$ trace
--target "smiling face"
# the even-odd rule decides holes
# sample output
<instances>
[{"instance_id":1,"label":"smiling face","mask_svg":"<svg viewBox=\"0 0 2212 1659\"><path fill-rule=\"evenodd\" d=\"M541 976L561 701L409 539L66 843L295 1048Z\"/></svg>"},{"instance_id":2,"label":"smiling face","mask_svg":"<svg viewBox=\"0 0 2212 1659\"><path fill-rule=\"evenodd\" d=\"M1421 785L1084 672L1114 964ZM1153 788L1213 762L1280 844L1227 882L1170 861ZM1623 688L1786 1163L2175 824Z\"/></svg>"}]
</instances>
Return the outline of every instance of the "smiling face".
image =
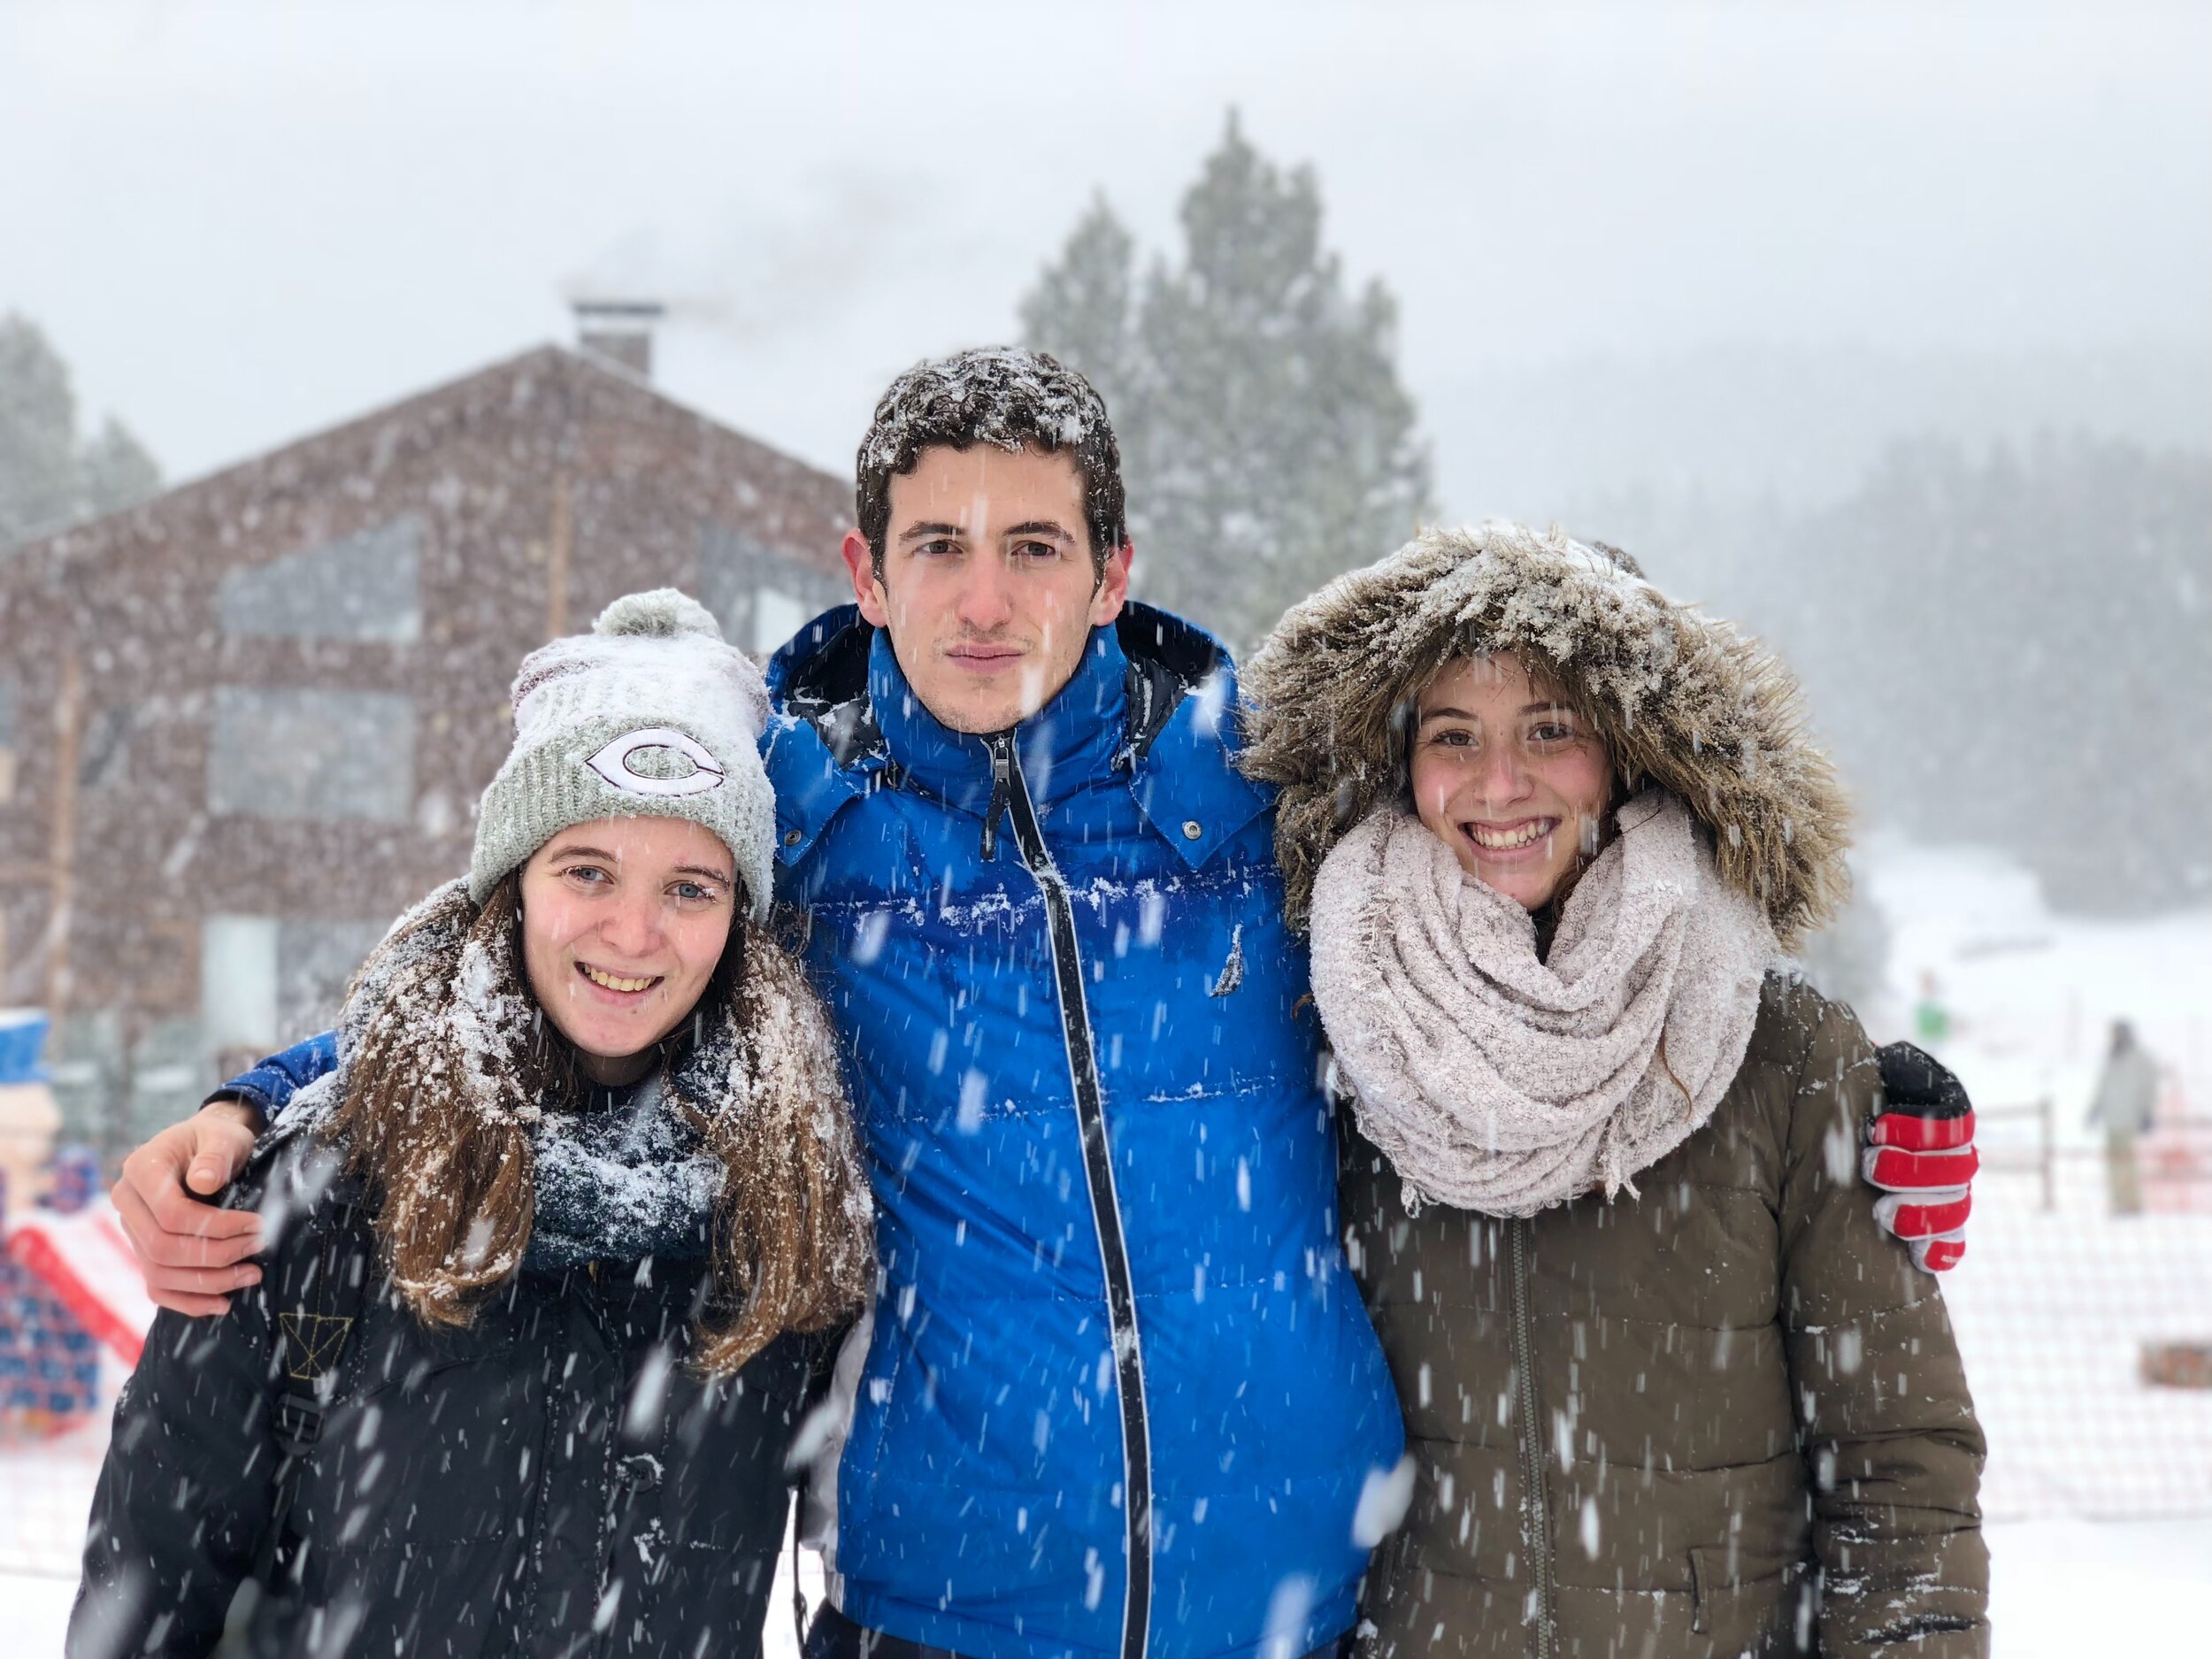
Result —
<instances>
[{"instance_id":1,"label":"smiling face","mask_svg":"<svg viewBox=\"0 0 2212 1659\"><path fill-rule=\"evenodd\" d=\"M1414 804L1423 824L1451 849L1464 872L1532 910L1550 902L1597 847L1611 786L1609 756L1586 720L1566 704L1561 688L1509 654L1456 659L1440 672L1419 697L1410 770Z\"/></svg>"},{"instance_id":2,"label":"smiling face","mask_svg":"<svg viewBox=\"0 0 2212 1659\"><path fill-rule=\"evenodd\" d=\"M729 941L739 892L731 853L711 832L688 819L625 818L577 825L553 837L531 857L521 872L524 958L530 986L541 1009L579 1052L586 1072L600 1083L619 1085L641 1079L654 1064L653 1046L693 1011Z\"/></svg>"},{"instance_id":3,"label":"smiling face","mask_svg":"<svg viewBox=\"0 0 2212 1659\"><path fill-rule=\"evenodd\" d=\"M1125 545L1095 566L1086 525L1083 480L1072 455L977 444L964 450L940 445L924 449L914 470L888 481L889 518L879 576L866 538L855 530L843 547L863 616L887 632L898 664L924 707L947 727L971 734L1002 731L1037 711L1073 677L1092 630L1116 618L1127 592L1130 549Z\"/></svg>"}]
</instances>

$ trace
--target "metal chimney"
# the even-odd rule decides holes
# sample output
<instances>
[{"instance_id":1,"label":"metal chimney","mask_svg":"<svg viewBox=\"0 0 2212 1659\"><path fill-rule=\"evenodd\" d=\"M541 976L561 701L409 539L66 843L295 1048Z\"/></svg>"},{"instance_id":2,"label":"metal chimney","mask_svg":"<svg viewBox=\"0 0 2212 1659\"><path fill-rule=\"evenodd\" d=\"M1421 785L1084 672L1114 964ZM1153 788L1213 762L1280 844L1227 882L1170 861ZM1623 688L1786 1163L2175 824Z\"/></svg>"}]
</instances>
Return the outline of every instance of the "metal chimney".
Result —
<instances>
[{"instance_id":1,"label":"metal chimney","mask_svg":"<svg viewBox=\"0 0 2212 1659\"><path fill-rule=\"evenodd\" d=\"M642 300L577 299L571 302L577 322L579 349L612 363L645 380L651 379L653 329L666 310L660 303Z\"/></svg>"}]
</instances>

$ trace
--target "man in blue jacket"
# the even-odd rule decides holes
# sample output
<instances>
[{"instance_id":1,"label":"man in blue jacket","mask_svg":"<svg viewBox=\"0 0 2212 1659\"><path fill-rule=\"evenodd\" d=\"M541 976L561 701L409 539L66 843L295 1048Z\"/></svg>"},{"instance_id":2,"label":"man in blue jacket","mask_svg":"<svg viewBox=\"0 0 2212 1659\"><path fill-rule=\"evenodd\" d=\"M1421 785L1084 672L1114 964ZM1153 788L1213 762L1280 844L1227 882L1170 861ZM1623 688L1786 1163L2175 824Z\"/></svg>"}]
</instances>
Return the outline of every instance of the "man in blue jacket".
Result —
<instances>
[{"instance_id":1,"label":"man in blue jacket","mask_svg":"<svg viewBox=\"0 0 2212 1659\"><path fill-rule=\"evenodd\" d=\"M878 1209L880 1282L873 1310L840 1368L853 1411L836 1467L830 1600L808 1643L817 1655L1202 1659L1260 1653L1292 1659L1345 1638L1403 1439L1389 1379L1336 1242L1334 1142L1302 950L1285 929L1267 796L1235 772L1233 667L1210 637L1126 596L1130 557L1115 436L1091 387L1041 353L988 349L918 365L886 392L858 457L857 526L844 544L857 602L810 622L770 666L780 719L764 741L779 808L780 896L806 919L809 962L845 1038ZM211 1312L249 1273L250 1230L189 1241L157 1213L183 1167L209 1193L241 1159L242 1130L334 1059L319 1039L236 1080L227 1101L140 1154L118 1195L146 1255L187 1257L150 1274L173 1304Z\"/></svg>"}]
</instances>

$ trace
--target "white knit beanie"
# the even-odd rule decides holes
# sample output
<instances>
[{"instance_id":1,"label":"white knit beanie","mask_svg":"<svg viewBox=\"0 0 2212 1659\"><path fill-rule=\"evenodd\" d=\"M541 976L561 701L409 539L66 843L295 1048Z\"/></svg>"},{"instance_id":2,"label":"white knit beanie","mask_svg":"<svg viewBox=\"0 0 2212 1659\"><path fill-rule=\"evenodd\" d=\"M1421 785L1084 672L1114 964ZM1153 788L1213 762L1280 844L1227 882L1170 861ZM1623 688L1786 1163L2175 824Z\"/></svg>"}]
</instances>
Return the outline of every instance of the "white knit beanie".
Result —
<instances>
[{"instance_id":1,"label":"white knit beanie","mask_svg":"<svg viewBox=\"0 0 2212 1659\"><path fill-rule=\"evenodd\" d=\"M709 828L730 849L756 919L766 917L772 894L774 800L756 747L770 707L761 670L724 641L715 619L702 605L673 588L664 588L618 598L597 618L591 634L556 639L525 658L513 686L515 745L480 801L470 878L470 895L480 905L502 879L561 831L576 824L618 817L680 817Z\"/></svg>"}]
</instances>

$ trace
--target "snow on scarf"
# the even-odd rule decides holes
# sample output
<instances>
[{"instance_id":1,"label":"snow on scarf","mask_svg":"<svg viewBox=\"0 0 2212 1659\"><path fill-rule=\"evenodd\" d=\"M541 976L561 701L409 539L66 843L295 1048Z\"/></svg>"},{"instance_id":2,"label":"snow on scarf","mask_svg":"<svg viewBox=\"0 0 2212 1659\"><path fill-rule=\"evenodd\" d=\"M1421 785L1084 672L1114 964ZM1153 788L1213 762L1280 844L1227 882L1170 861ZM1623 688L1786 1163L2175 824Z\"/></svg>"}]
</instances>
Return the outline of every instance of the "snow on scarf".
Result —
<instances>
[{"instance_id":1,"label":"snow on scarf","mask_svg":"<svg viewBox=\"0 0 2212 1659\"><path fill-rule=\"evenodd\" d=\"M546 1110L532 1127L535 1187L533 1225L524 1265L540 1272L572 1268L596 1260L634 1262L649 1256L697 1257L707 1255L712 1211L724 1184L725 1167L706 1149L697 1129L671 1107L658 1071L601 1110Z\"/></svg>"},{"instance_id":2,"label":"snow on scarf","mask_svg":"<svg viewBox=\"0 0 2212 1659\"><path fill-rule=\"evenodd\" d=\"M1650 788L1618 810L1617 835L1584 872L1569 896L1547 958L1539 960L1534 918L1517 902L1465 874L1448 849L1400 805L1377 808L1330 851L1315 881L1312 908L1313 990L1340 1071L1353 1087L1358 1126L1394 1162L1409 1213L1429 1201L1499 1216L1528 1216L1600 1187L1609 1198L1705 1122L1739 1070L1755 1025L1763 975L1778 951L1770 928L1755 904L1723 883L1686 807L1671 794Z\"/></svg>"},{"instance_id":3,"label":"snow on scarf","mask_svg":"<svg viewBox=\"0 0 2212 1659\"><path fill-rule=\"evenodd\" d=\"M476 912L460 880L439 887L400 919L353 989L340 1022L341 1083L370 1022L398 1002L426 1053L449 1057L473 1110L489 1122L508 1115L523 1121L532 1141L534 1203L525 1267L556 1271L595 1260L634 1262L649 1256L695 1257L708 1254L713 1213L726 1181L725 1166L678 1103L663 1069L626 1090L587 1087L588 1101L530 1102L515 1068L518 1032L535 1029L539 1016L505 949L491 948L468 930ZM744 1102L745 1092L729 1087L729 1044L710 1039L680 1047L679 1086L694 1098ZM457 949L457 962L442 995L400 990L396 984L419 965L444 959Z\"/></svg>"}]
</instances>

